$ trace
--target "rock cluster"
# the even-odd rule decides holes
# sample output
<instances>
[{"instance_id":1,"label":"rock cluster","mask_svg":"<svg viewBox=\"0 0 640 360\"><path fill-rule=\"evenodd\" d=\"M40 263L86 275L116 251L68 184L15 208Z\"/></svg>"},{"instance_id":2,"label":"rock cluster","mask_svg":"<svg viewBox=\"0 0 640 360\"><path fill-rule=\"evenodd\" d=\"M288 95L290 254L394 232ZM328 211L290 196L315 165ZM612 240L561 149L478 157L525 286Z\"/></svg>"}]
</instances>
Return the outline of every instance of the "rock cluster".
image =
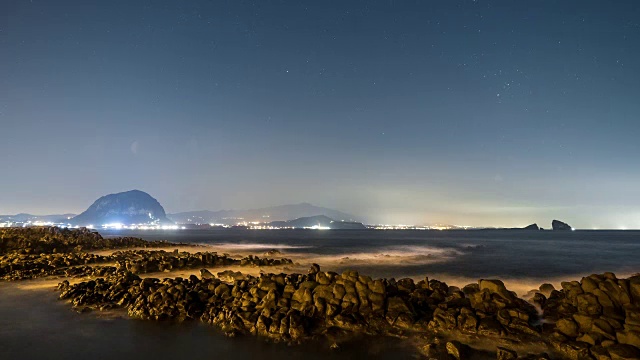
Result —
<instances>
[{"instance_id":1,"label":"rock cluster","mask_svg":"<svg viewBox=\"0 0 640 360\"><path fill-rule=\"evenodd\" d=\"M548 344L550 353L564 359L640 359L638 338L640 323L640 277L617 279L611 274L593 275L578 282L563 283L562 291L552 290L548 298L539 291L530 304L506 289L501 281L484 279L460 289L439 281L426 279L416 282L410 279L372 279L355 271L347 271L341 274L320 271L320 267L315 264L307 274L263 274L259 277L244 275L240 278L231 277L229 273L221 273L233 281L228 284L204 269L199 277L167 279L141 278L122 268L109 277L71 285L67 281L60 283L61 299L69 299L77 307L106 308L123 306L131 317L150 320L177 320L196 319L217 326L230 335L248 334L291 343L338 333L403 336L414 334L466 334L479 337ZM432 355L445 352L457 357L474 350L454 341L438 346L427 346L425 352ZM549 359L547 354L520 355L508 348L498 348L497 359ZM540 306L544 312L544 321L537 311L535 306Z\"/></svg>"},{"instance_id":2,"label":"rock cluster","mask_svg":"<svg viewBox=\"0 0 640 360\"><path fill-rule=\"evenodd\" d=\"M536 312L535 307L509 292L499 280L482 280L461 290L439 281L426 279L418 282L408 279L374 279L349 270L341 274L321 271L315 264L308 274L263 274L259 277L247 276L227 284L206 271L200 277L165 279L141 278L121 268L114 276L71 285L66 281L59 285L61 299L70 299L75 306L96 308L122 306L135 318L156 320L171 319L179 320L198 319L217 326L230 335L251 334L286 342L296 342L332 333L336 331L374 335L405 335L456 331L487 337L504 337L516 339L540 338L541 328L536 327Z\"/></svg>"},{"instance_id":3,"label":"rock cluster","mask_svg":"<svg viewBox=\"0 0 640 360\"><path fill-rule=\"evenodd\" d=\"M148 251L150 250L138 250L118 251L114 252L112 256L113 260L117 261L119 268L123 268L135 274L149 273L154 272L167 272L179 269L194 269L206 267L211 267L235 265L246 266L268 266L289 265L293 263L292 260L284 258L280 259L260 258L256 256L250 255L241 259L235 259L225 254L220 255L215 252L198 252L194 253L186 252L180 252L176 249L175 251L169 252L162 250Z\"/></svg>"},{"instance_id":4,"label":"rock cluster","mask_svg":"<svg viewBox=\"0 0 640 360\"><path fill-rule=\"evenodd\" d=\"M132 237L103 239L99 234L83 229L72 230L53 228L0 228L0 279L12 281L52 276L103 276L107 274L115 274L116 270L123 269L136 274L232 265L249 266L268 266L289 265L293 263L290 259L259 258L251 255L239 259L233 258L226 254L220 255L214 252L187 252L156 250L126 250L116 251L109 255L99 255L88 253L81 250L131 248L152 248L172 246L190 246L182 244L174 244L166 242L151 242ZM95 264L107 264L108 262L115 266L95 266Z\"/></svg>"},{"instance_id":5,"label":"rock cluster","mask_svg":"<svg viewBox=\"0 0 640 360\"><path fill-rule=\"evenodd\" d=\"M110 262L110 257L81 252L75 253L29 254L24 254L16 252L0 255L0 279L13 281L18 280L30 279L39 277L61 275L69 276L69 273L77 274L78 270L69 272L68 269L76 268L78 265L95 264ZM89 266L82 266L82 268L92 268Z\"/></svg>"},{"instance_id":6,"label":"rock cluster","mask_svg":"<svg viewBox=\"0 0 640 360\"><path fill-rule=\"evenodd\" d=\"M552 345L569 359L640 359L640 275L625 279L619 279L612 273L605 273L601 275L592 275L585 277L580 281L563 282L561 291L552 291L548 297L538 293L536 300L543 309L546 321L554 323L544 327Z\"/></svg>"},{"instance_id":7,"label":"rock cluster","mask_svg":"<svg viewBox=\"0 0 640 360\"><path fill-rule=\"evenodd\" d=\"M32 254L65 252L124 248L137 247L147 248L158 247L165 247L171 245L185 245L183 244L173 244L163 241L156 241L152 242L132 237L104 238L96 232L93 232L85 228L75 229L70 229L54 227L30 227L26 228L0 228L0 254L15 251Z\"/></svg>"},{"instance_id":8,"label":"rock cluster","mask_svg":"<svg viewBox=\"0 0 640 360\"><path fill-rule=\"evenodd\" d=\"M239 259L233 258L227 255L219 255L215 252L200 252L194 253L173 251L169 252L162 250L129 250L125 251L116 251L111 255L103 256L81 252L46 254L21 254L14 252L0 256L0 279L12 281L30 279L51 276L103 276L107 273L114 273L120 269L124 269L135 274L141 274L176 270L199 269L205 267L213 267L233 265L246 266L269 266L288 265L293 264L292 260L284 258L278 259L260 258L252 255ZM103 263L115 263L115 266L101 267L94 265Z\"/></svg>"}]
</instances>

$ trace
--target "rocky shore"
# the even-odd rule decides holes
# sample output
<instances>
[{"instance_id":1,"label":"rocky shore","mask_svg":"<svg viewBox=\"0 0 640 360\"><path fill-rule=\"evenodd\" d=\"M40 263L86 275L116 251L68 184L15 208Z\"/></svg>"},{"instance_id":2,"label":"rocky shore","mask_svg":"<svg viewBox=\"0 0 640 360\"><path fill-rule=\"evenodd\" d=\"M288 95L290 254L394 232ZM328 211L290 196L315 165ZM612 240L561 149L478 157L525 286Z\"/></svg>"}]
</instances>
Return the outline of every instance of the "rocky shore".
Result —
<instances>
[{"instance_id":1,"label":"rocky shore","mask_svg":"<svg viewBox=\"0 0 640 360\"><path fill-rule=\"evenodd\" d=\"M252 255L242 258L233 258L226 254L221 255L214 252L186 252L158 250L118 250L109 255L98 255L84 251L111 249L134 248L163 248L175 246L197 248L193 245L164 242L151 242L136 238L127 237L104 239L100 234L83 229L73 230L54 228L9 228L0 230L0 280L22 280L54 276L76 277L112 275L122 269L135 274L140 274L233 265L244 266L269 266L288 265L294 263L289 259L260 258Z\"/></svg>"},{"instance_id":2,"label":"rocky shore","mask_svg":"<svg viewBox=\"0 0 640 360\"><path fill-rule=\"evenodd\" d=\"M131 250L117 251L106 257L83 252L90 245L77 238L84 236L104 241L98 234L74 231L56 237L56 253L47 244L52 238L38 240L35 233L24 234L28 242L16 240L15 232L8 241L0 228L0 275L6 280L29 278L36 274L64 276L74 276L74 269L91 280L66 279L59 284L60 298L69 301L79 311L122 308L133 318L161 321L198 320L215 326L230 336L242 335L257 336L276 342L295 344L316 339L328 339L333 347L338 347L341 341L353 335L390 336L413 339L425 358L438 359L494 358L503 360L518 359L640 359L640 275L621 280L611 273L587 276L578 281L563 282L560 290L546 284L531 292L528 301L520 298L499 280L483 279L460 288L432 279L374 279L354 271L346 271L341 274L323 270L314 263L307 274L263 273L257 276L223 270L215 275L205 268L223 268L227 265L258 266L290 264L288 259L262 259L251 256L240 260L210 252L193 253L157 250ZM201 269L200 276L170 277L170 271L184 268ZM113 249L144 240L109 240ZM141 277L145 272L166 272L167 278ZM28 247L19 250L6 244L22 244ZM116 265L91 265L103 262ZM158 244L148 243L147 248Z\"/></svg>"}]
</instances>

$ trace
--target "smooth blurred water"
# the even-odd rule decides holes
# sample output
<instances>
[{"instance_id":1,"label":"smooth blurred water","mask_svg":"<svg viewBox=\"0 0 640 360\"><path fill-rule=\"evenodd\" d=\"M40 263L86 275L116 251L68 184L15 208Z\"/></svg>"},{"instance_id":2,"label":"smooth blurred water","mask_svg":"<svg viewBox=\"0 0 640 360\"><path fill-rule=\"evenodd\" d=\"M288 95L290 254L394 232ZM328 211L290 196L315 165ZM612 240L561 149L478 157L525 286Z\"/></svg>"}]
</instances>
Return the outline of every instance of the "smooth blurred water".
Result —
<instances>
[{"instance_id":1,"label":"smooth blurred water","mask_svg":"<svg viewBox=\"0 0 640 360\"><path fill-rule=\"evenodd\" d=\"M217 331L215 327L205 325L195 321L179 324L167 322L160 323L122 318L100 318L98 313L79 314L70 310L71 306L65 302L56 300L58 293L51 290L21 290L14 284L0 284L0 359L47 359L51 360L84 359L125 359L148 360L175 359L264 359L323 360L329 357L333 359L413 359L414 350L404 342L396 339L360 339L343 344L339 350L331 350L327 341L312 342L301 346L288 346L284 344L274 344L251 336L228 338Z\"/></svg>"},{"instance_id":2,"label":"smooth blurred water","mask_svg":"<svg viewBox=\"0 0 640 360\"><path fill-rule=\"evenodd\" d=\"M102 232L106 236L138 236L145 239L208 244L240 249L260 254L271 248L279 249L284 254L304 254L320 262L324 259L350 257L339 266L346 268L353 268L378 277L421 277L435 274L476 279L491 277L510 279L527 279L543 281L552 278L571 277L608 271L623 274L640 273L640 231L571 231L567 232L549 231L494 230L452 231L310 230L267 230L221 229L217 230L137 231ZM391 255L386 262L384 255Z\"/></svg>"}]
</instances>

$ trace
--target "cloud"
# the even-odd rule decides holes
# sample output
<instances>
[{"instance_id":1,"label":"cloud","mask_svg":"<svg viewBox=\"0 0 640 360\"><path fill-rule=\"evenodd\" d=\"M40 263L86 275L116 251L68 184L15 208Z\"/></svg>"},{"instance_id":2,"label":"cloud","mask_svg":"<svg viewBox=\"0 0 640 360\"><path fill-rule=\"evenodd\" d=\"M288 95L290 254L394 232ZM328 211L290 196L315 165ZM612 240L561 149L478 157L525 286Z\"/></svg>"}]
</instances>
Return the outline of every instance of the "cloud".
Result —
<instances>
[{"instance_id":1,"label":"cloud","mask_svg":"<svg viewBox=\"0 0 640 360\"><path fill-rule=\"evenodd\" d=\"M131 151L134 155L137 155L139 148L139 143L136 139L136 141L133 141L130 147Z\"/></svg>"}]
</instances>

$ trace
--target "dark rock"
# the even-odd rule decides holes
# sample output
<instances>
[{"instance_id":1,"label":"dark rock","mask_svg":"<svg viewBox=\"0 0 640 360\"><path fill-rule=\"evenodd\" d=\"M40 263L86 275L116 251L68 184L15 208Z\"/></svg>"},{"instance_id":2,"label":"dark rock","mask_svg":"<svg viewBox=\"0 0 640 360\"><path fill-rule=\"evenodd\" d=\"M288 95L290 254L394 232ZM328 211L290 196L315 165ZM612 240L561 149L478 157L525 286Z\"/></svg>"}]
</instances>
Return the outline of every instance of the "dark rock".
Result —
<instances>
[{"instance_id":1,"label":"dark rock","mask_svg":"<svg viewBox=\"0 0 640 360\"><path fill-rule=\"evenodd\" d=\"M612 360L636 360L640 359L640 350L633 346L625 344L616 344L606 348Z\"/></svg>"},{"instance_id":2,"label":"dark rock","mask_svg":"<svg viewBox=\"0 0 640 360\"><path fill-rule=\"evenodd\" d=\"M579 330L579 332L584 333L586 333L590 331L592 327L595 318L591 316L583 314L574 314L572 317L574 321L578 324Z\"/></svg>"},{"instance_id":3,"label":"dark rock","mask_svg":"<svg viewBox=\"0 0 640 360\"><path fill-rule=\"evenodd\" d=\"M314 263L315 264L312 264L310 269L308 273L310 274L308 275L314 275L320 272L320 267L319 265Z\"/></svg>"},{"instance_id":4,"label":"dark rock","mask_svg":"<svg viewBox=\"0 0 640 360\"><path fill-rule=\"evenodd\" d=\"M491 337L498 337L503 334L504 330L498 321L493 318L485 317L486 318L481 318L478 327L478 334Z\"/></svg>"},{"instance_id":5,"label":"dark rock","mask_svg":"<svg viewBox=\"0 0 640 360\"><path fill-rule=\"evenodd\" d=\"M200 271L200 275L202 279L212 279L216 277L209 271L210 270L205 269L201 269Z\"/></svg>"},{"instance_id":6,"label":"dark rock","mask_svg":"<svg viewBox=\"0 0 640 360\"><path fill-rule=\"evenodd\" d=\"M453 357L458 360L465 359L468 351L469 350L467 346L457 341L451 341L446 343L446 347L447 353Z\"/></svg>"},{"instance_id":7,"label":"dark rock","mask_svg":"<svg viewBox=\"0 0 640 360\"><path fill-rule=\"evenodd\" d=\"M590 359L589 345L585 343L574 341L568 340L570 341L552 341L552 344L558 353L562 354L564 358L572 360L586 360Z\"/></svg>"},{"instance_id":8,"label":"dark rock","mask_svg":"<svg viewBox=\"0 0 640 360\"><path fill-rule=\"evenodd\" d=\"M579 332L579 328L575 321L571 319L560 319L556 324L556 329L561 333L571 338L575 338L578 336Z\"/></svg>"},{"instance_id":9,"label":"dark rock","mask_svg":"<svg viewBox=\"0 0 640 360\"><path fill-rule=\"evenodd\" d=\"M497 351L496 358L498 360L517 360L518 356L517 352L512 350L501 347L497 347Z\"/></svg>"},{"instance_id":10,"label":"dark rock","mask_svg":"<svg viewBox=\"0 0 640 360\"><path fill-rule=\"evenodd\" d=\"M616 337L619 343L631 345L639 349L640 349L640 332L631 330L627 330L623 331L619 331L616 333Z\"/></svg>"},{"instance_id":11,"label":"dark rock","mask_svg":"<svg viewBox=\"0 0 640 360\"><path fill-rule=\"evenodd\" d=\"M591 356L597 360L611 360L611 358L607 349L602 346L596 345L598 346L595 346L591 347L590 352Z\"/></svg>"},{"instance_id":12,"label":"dark rock","mask_svg":"<svg viewBox=\"0 0 640 360\"><path fill-rule=\"evenodd\" d=\"M547 283L540 285L539 290L540 292L547 297L549 297L552 292L556 290L554 286L551 284Z\"/></svg>"},{"instance_id":13,"label":"dark rock","mask_svg":"<svg viewBox=\"0 0 640 360\"><path fill-rule=\"evenodd\" d=\"M553 220L552 223L552 229L555 230L566 231L570 231L574 229L569 225L568 224L558 220Z\"/></svg>"},{"instance_id":14,"label":"dark rock","mask_svg":"<svg viewBox=\"0 0 640 360\"><path fill-rule=\"evenodd\" d=\"M479 282L479 288L481 291L486 290L492 293L496 294L500 296L507 301L510 302L514 301L516 297L513 293L507 290L504 284L501 280L496 280L481 279Z\"/></svg>"}]
</instances>

